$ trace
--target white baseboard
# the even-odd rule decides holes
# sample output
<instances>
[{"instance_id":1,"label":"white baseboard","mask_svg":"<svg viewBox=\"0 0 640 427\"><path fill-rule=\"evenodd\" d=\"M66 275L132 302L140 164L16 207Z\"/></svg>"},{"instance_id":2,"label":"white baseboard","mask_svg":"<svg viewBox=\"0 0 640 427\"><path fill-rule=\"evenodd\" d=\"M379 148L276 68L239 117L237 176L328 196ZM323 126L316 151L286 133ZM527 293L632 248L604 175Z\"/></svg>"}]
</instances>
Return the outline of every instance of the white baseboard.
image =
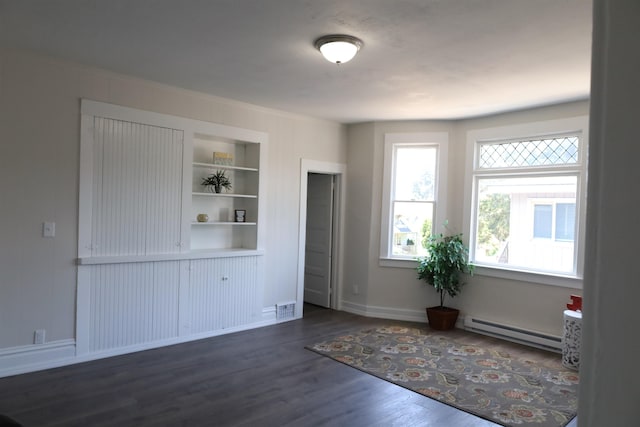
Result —
<instances>
[{"instance_id":1,"label":"white baseboard","mask_svg":"<svg viewBox=\"0 0 640 427\"><path fill-rule=\"evenodd\" d=\"M262 321L271 321L275 324L277 320L276 312L276 308L275 305L273 306L267 307L262 309Z\"/></svg>"},{"instance_id":2,"label":"white baseboard","mask_svg":"<svg viewBox=\"0 0 640 427\"><path fill-rule=\"evenodd\" d=\"M370 306L351 302L343 300L341 304L342 310L352 313L362 315L362 316L396 320L411 321L415 322L426 323L426 314L424 310L417 310L401 309L389 307Z\"/></svg>"},{"instance_id":3,"label":"white baseboard","mask_svg":"<svg viewBox=\"0 0 640 427\"><path fill-rule=\"evenodd\" d=\"M341 310L368 317L396 320L409 321L428 324L425 310L415 310L401 309L389 307L369 306L342 300ZM464 322L464 316L460 315L457 320L455 327L461 329L465 329Z\"/></svg>"},{"instance_id":4,"label":"white baseboard","mask_svg":"<svg viewBox=\"0 0 640 427\"><path fill-rule=\"evenodd\" d=\"M64 340L54 341L43 344L38 344L0 349L0 378L10 376L68 365L75 362L76 347L74 338Z\"/></svg>"},{"instance_id":5,"label":"white baseboard","mask_svg":"<svg viewBox=\"0 0 640 427\"><path fill-rule=\"evenodd\" d=\"M263 327L277 324L275 308L267 308L262 311L262 318L258 322L202 333L188 335L122 347L91 353L76 355L76 344L74 339L57 341L39 345L33 345L0 349L0 378L15 375L32 372L105 358L177 344Z\"/></svg>"},{"instance_id":6,"label":"white baseboard","mask_svg":"<svg viewBox=\"0 0 640 427\"><path fill-rule=\"evenodd\" d=\"M275 321L266 320L233 327L200 333L193 334L167 339L145 343L137 344L124 347L115 348L98 352L85 354L77 357L73 363L78 363L116 356L168 346L214 337L247 330L254 329L275 324Z\"/></svg>"},{"instance_id":7,"label":"white baseboard","mask_svg":"<svg viewBox=\"0 0 640 427\"><path fill-rule=\"evenodd\" d=\"M71 339L52 342L40 345L32 345L0 349L0 378L15 375L79 363L146 350L238 332L278 324L275 306L262 309L262 318L257 322L235 327L144 343L76 356L76 345L75 340ZM426 323L426 313L422 310L410 310L387 307L369 306L342 300L341 305L341 310L368 317ZM463 327L465 319L459 318L456 327Z\"/></svg>"}]
</instances>

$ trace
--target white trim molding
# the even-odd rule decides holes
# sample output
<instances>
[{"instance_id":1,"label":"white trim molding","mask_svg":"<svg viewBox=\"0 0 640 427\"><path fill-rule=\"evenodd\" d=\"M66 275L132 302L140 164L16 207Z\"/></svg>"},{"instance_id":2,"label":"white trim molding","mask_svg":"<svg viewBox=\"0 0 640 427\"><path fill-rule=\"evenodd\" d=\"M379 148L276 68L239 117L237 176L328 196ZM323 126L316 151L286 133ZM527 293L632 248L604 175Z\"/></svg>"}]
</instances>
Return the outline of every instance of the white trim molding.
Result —
<instances>
[{"instance_id":1,"label":"white trim molding","mask_svg":"<svg viewBox=\"0 0 640 427\"><path fill-rule=\"evenodd\" d=\"M581 289L584 266L586 223L587 153L589 138L588 116L580 116L551 120L528 122L496 127L469 130L466 134L466 152L463 215L463 230L469 237L470 261L474 262L474 244L477 214L476 185L478 176L507 175L521 173L516 167L503 170L497 169L489 174L476 168L479 144L494 141L514 141L562 135L580 135L579 158L571 173L578 175L576 202L576 218L577 224L575 240L575 256L574 273L564 274L506 265L505 267L493 264L476 263L476 274L489 277L505 278L514 281L564 287L572 289ZM527 174L537 173L541 176L551 171L555 174L563 173L549 168L541 168L535 171L527 170Z\"/></svg>"},{"instance_id":2,"label":"white trim molding","mask_svg":"<svg viewBox=\"0 0 640 427\"><path fill-rule=\"evenodd\" d=\"M275 307L267 307L262 310L262 319L253 323L211 331L127 346L114 348L92 353L76 353L76 341L71 339L56 341L38 345L30 345L0 349L0 378L43 370L80 363L157 348L248 330L277 324L276 318Z\"/></svg>"},{"instance_id":3,"label":"white trim molding","mask_svg":"<svg viewBox=\"0 0 640 427\"><path fill-rule=\"evenodd\" d=\"M15 375L47 369L68 365L76 362L75 358L76 352L75 343L75 339L66 339L40 344L21 346L0 349L0 378Z\"/></svg>"},{"instance_id":4,"label":"white trim molding","mask_svg":"<svg viewBox=\"0 0 640 427\"><path fill-rule=\"evenodd\" d=\"M342 300L342 310L348 312L368 317L397 320L418 322L422 323L426 323L426 314L425 310L418 310L404 309L389 307L369 306L348 301Z\"/></svg>"},{"instance_id":5,"label":"white trim molding","mask_svg":"<svg viewBox=\"0 0 640 427\"><path fill-rule=\"evenodd\" d=\"M435 210L433 215L434 233L443 232L442 225L447 219L447 188L449 132L436 132L398 133L384 133L384 151L383 180L380 229L379 265L383 267L397 267L410 268L411 262L416 263L410 258L404 258L392 255L391 243L392 211L392 192L395 173L394 168L394 147L402 145L431 146L437 149L436 169Z\"/></svg>"},{"instance_id":6,"label":"white trim molding","mask_svg":"<svg viewBox=\"0 0 640 427\"><path fill-rule=\"evenodd\" d=\"M307 179L309 173L316 173L334 175L336 179L336 204L335 211L337 215L334 234L334 247L332 275L332 281L333 285L331 303L331 308L338 309L342 307L340 300L343 270L341 261L344 250L344 235L346 214L345 210L346 204L346 164L318 161L300 158L300 185L298 263L296 309L295 318L298 319L303 317L304 291L304 277L307 209Z\"/></svg>"},{"instance_id":7,"label":"white trim molding","mask_svg":"<svg viewBox=\"0 0 640 427\"><path fill-rule=\"evenodd\" d=\"M270 306L262 309L262 319L261 323L264 323L265 327L267 325L276 324L277 322L276 309L275 304L274 306Z\"/></svg>"}]
</instances>

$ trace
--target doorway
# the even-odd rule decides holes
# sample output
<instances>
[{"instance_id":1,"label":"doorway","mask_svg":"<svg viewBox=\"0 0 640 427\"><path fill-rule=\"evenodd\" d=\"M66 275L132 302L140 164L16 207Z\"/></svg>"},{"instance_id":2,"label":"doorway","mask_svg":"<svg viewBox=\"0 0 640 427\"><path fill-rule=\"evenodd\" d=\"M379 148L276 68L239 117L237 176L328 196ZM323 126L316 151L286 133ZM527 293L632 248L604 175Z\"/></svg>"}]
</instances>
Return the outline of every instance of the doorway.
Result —
<instances>
[{"instance_id":1,"label":"doorway","mask_svg":"<svg viewBox=\"0 0 640 427\"><path fill-rule=\"evenodd\" d=\"M340 255L343 243L343 214L346 165L301 159L300 190L300 203L299 246L297 299L296 316L303 317L303 306L311 307L340 309L340 292L341 268Z\"/></svg>"},{"instance_id":2,"label":"doorway","mask_svg":"<svg viewBox=\"0 0 640 427\"><path fill-rule=\"evenodd\" d=\"M334 196L335 176L331 174L309 173L307 177L307 207L304 274L304 302L326 308L331 308L332 290L332 277L334 206Z\"/></svg>"}]
</instances>

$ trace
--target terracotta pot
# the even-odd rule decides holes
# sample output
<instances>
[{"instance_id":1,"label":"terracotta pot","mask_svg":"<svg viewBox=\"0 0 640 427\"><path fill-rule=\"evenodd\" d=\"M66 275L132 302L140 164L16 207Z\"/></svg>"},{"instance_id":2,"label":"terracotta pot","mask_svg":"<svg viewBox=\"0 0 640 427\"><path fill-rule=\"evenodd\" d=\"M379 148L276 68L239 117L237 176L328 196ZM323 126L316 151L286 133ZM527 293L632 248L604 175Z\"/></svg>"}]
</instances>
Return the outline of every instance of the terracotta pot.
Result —
<instances>
[{"instance_id":1,"label":"terracotta pot","mask_svg":"<svg viewBox=\"0 0 640 427\"><path fill-rule=\"evenodd\" d=\"M457 309L446 307L435 306L426 308L426 311L429 325L432 329L439 330L450 330L454 328L460 311Z\"/></svg>"}]
</instances>

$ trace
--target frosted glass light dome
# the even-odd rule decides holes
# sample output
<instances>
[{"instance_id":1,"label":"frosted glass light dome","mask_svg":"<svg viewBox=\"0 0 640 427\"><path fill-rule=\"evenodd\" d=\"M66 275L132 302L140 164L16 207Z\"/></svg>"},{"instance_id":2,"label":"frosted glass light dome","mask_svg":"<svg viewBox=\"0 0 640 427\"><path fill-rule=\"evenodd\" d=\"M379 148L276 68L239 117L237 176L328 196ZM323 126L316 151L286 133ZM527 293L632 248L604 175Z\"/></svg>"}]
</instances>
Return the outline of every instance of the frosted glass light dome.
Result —
<instances>
[{"instance_id":1,"label":"frosted glass light dome","mask_svg":"<svg viewBox=\"0 0 640 427\"><path fill-rule=\"evenodd\" d=\"M336 64L341 64L350 61L358 52L362 45L362 41L352 36L344 35L330 35L328 36L324 36L315 41L315 45L327 60Z\"/></svg>"}]
</instances>

